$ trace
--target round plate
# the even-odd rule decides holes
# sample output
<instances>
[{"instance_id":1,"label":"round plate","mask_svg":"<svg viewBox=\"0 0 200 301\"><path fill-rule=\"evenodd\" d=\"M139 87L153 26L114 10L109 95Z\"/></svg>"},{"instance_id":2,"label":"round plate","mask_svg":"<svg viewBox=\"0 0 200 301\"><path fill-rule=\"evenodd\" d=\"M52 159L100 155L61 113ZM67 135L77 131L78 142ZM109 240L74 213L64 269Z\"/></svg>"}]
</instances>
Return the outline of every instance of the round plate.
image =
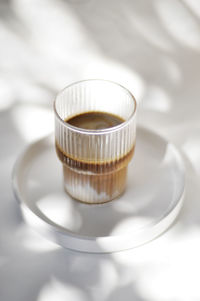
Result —
<instances>
[{"instance_id":1,"label":"round plate","mask_svg":"<svg viewBox=\"0 0 200 301\"><path fill-rule=\"evenodd\" d=\"M185 183L184 176L184 169L181 157L175 146L149 130L142 128L137 128L137 143L134 158L129 165L127 188L124 194L119 199L100 205L89 205L78 202L64 192L62 174L62 166L55 153L53 134L29 146L19 158L13 172L13 185L15 194L20 204L25 220L46 237L67 248L87 252L112 252L132 248L151 240L159 235L169 227L177 216L182 204Z\"/></svg>"}]
</instances>

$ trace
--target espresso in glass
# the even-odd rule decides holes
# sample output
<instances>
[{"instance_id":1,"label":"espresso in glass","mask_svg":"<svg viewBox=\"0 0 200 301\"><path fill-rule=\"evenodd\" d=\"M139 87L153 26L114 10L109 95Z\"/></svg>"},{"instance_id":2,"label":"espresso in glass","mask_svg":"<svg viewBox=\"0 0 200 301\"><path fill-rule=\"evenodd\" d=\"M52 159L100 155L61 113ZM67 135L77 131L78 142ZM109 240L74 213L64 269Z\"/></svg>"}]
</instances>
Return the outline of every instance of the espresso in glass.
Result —
<instances>
[{"instance_id":1,"label":"espresso in glass","mask_svg":"<svg viewBox=\"0 0 200 301\"><path fill-rule=\"evenodd\" d=\"M120 124L125 121L120 117L109 113L103 112L88 112L80 114L73 116L75 117L68 118L64 121L76 127L85 129L96 130L108 128L113 127Z\"/></svg>"},{"instance_id":2,"label":"espresso in glass","mask_svg":"<svg viewBox=\"0 0 200 301\"><path fill-rule=\"evenodd\" d=\"M112 200L121 195L125 191L128 164L133 156L135 145L135 115L136 103L128 91L114 83L101 80L91 80L77 83L71 86L71 92L59 96L56 101L60 100L57 104L55 101L56 121L56 150L58 157L63 164L64 184L65 191L75 199L85 203L94 204L107 202ZM108 104L108 99L107 94L114 100L115 95L115 103L113 107ZM75 92L75 86L79 85L79 93ZM100 101L99 94L99 89L104 101ZM69 100L72 100L72 108L70 111ZM105 91L103 96L102 91Z\"/></svg>"}]
</instances>

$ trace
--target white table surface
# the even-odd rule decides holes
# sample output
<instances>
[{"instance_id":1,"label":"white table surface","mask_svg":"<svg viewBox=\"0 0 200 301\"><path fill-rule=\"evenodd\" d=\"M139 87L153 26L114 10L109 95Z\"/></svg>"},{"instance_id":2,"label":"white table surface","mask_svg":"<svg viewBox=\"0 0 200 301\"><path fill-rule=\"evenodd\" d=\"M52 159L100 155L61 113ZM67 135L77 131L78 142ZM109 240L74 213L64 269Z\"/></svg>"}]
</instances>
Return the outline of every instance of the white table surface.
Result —
<instances>
[{"instance_id":1,"label":"white table surface","mask_svg":"<svg viewBox=\"0 0 200 301\"><path fill-rule=\"evenodd\" d=\"M139 301L154 300L187 301L200 300L199 278L200 274L200 127L200 2L195 0L154 0L150 1L82 0L28 0L0 0L0 7L0 239L0 301L8 301L101 300L105 301L134 300ZM183 208L178 219L168 231L154 241L136 249L113 254L98 255L84 254L63 249L41 237L24 223L11 188L11 174L14 162L25 146L36 139L49 133L53 128L52 102L56 92L71 82L87 78L102 78L116 80L130 89L139 102L138 123L156 131L179 147L184 157L186 168L187 189Z\"/></svg>"}]
</instances>

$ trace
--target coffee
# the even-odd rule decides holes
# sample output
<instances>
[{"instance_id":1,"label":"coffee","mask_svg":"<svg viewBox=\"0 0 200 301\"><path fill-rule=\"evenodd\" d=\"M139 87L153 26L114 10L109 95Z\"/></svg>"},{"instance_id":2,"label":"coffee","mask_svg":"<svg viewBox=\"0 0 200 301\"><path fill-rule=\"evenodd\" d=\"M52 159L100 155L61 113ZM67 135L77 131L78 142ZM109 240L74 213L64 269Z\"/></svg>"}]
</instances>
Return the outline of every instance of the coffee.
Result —
<instances>
[{"instance_id":1,"label":"coffee","mask_svg":"<svg viewBox=\"0 0 200 301\"><path fill-rule=\"evenodd\" d=\"M83 128L83 129L96 130L108 128L109 128L120 124L125 121L120 117L113 114L111 114L104 112L85 112L87 113L78 114L64 121L76 127Z\"/></svg>"},{"instance_id":2,"label":"coffee","mask_svg":"<svg viewBox=\"0 0 200 301\"><path fill-rule=\"evenodd\" d=\"M90 194L93 193L95 200L99 198L99 202L102 203L102 198L111 200L122 193L125 188L127 170L127 166L133 156L134 150L134 146L123 156L119 158L114 158L111 160L106 160L98 162L96 161L81 160L78 158L73 157L66 153L59 147L58 143L56 143L56 149L58 157L63 162L64 180L68 184L66 189L69 194L74 195L73 188L80 192L80 196L75 197L83 202L87 203L87 192L85 188L81 190L81 186L87 186ZM121 117L111 114L103 112L88 112L76 115L65 120L65 122L76 127L91 130L96 130L110 128L118 125L124 122L124 121ZM91 152L89 144L84 152Z\"/></svg>"}]
</instances>

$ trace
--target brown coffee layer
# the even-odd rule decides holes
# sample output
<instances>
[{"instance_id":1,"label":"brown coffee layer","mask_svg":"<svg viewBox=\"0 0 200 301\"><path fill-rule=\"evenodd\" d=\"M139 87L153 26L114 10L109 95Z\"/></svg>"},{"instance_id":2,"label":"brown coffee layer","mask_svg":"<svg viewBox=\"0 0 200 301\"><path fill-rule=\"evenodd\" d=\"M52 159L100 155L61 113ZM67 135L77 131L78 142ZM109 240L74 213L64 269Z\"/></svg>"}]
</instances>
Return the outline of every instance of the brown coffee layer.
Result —
<instances>
[{"instance_id":1,"label":"brown coffee layer","mask_svg":"<svg viewBox=\"0 0 200 301\"><path fill-rule=\"evenodd\" d=\"M73 169L79 170L82 172L91 172L99 174L100 173L109 173L117 170L126 167L132 158L134 153L135 146L133 146L131 150L124 156L118 159L110 161L102 162L87 162L73 158L72 158L62 151L58 145L57 141L55 144L57 154L62 163Z\"/></svg>"}]
</instances>

